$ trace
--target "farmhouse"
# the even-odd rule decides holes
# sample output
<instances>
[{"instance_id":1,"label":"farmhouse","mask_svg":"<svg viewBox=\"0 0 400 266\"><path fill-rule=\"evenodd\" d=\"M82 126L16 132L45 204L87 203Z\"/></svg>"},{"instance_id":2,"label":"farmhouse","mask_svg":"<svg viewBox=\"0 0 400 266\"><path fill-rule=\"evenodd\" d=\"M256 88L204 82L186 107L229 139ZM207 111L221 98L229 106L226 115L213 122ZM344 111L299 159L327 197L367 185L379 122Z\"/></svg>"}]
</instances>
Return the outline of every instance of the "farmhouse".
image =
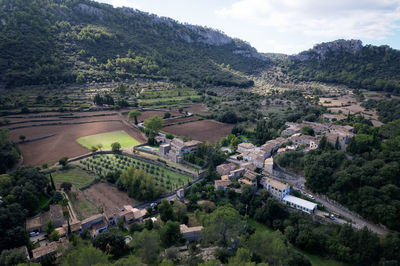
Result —
<instances>
[{"instance_id":1,"label":"farmhouse","mask_svg":"<svg viewBox=\"0 0 400 266\"><path fill-rule=\"evenodd\" d=\"M59 247L63 245L63 244L62 240L57 241L51 242L45 245L38 248L32 250L32 257L34 261L39 262L44 258L47 256L49 256L53 255L56 257L57 257L61 256L61 252L58 252Z\"/></svg>"},{"instance_id":2,"label":"farmhouse","mask_svg":"<svg viewBox=\"0 0 400 266\"><path fill-rule=\"evenodd\" d=\"M289 206L310 214L314 212L317 208L317 204L314 203L306 200L289 195L285 196L282 201Z\"/></svg>"},{"instance_id":3,"label":"farmhouse","mask_svg":"<svg viewBox=\"0 0 400 266\"><path fill-rule=\"evenodd\" d=\"M312 136L297 134L296 134L291 137L290 138L294 146L298 147L299 146L304 145L311 150L316 149L317 149L319 145L319 141L318 138Z\"/></svg>"},{"instance_id":4,"label":"farmhouse","mask_svg":"<svg viewBox=\"0 0 400 266\"><path fill-rule=\"evenodd\" d=\"M269 157L271 158L267 158L264 163L264 172L267 174L271 175L273 172L273 166L274 164L273 157Z\"/></svg>"},{"instance_id":5,"label":"farmhouse","mask_svg":"<svg viewBox=\"0 0 400 266\"><path fill-rule=\"evenodd\" d=\"M256 147L253 144L249 143L240 143L238 146L237 150L242 153L250 151Z\"/></svg>"},{"instance_id":6,"label":"farmhouse","mask_svg":"<svg viewBox=\"0 0 400 266\"><path fill-rule=\"evenodd\" d=\"M236 165L232 163L227 163L229 164L223 164L219 165L216 167L216 171L222 176L223 175L228 175L232 170L236 169Z\"/></svg>"},{"instance_id":7,"label":"farmhouse","mask_svg":"<svg viewBox=\"0 0 400 266\"><path fill-rule=\"evenodd\" d=\"M251 186L255 189L257 188L257 175L252 172L249 171L245 173L243 177L239 179L239 183L242 184L250 185Z\"/></svg>"},{"instance_id":8,"label":"farmhouse","mask_svg":"<svg viewBox=\"0 0 400 266\"><path fill-rule=\"evenodd\" d=\"M268 191L270 192L272 196L280 200L283 200L284 197L290 193L290 186L287 184L283 183L279 181L268 177L264 177L261 181L261 185Z\"/></svg>"},{"instance_id":9,"label":"farmhouse","mask_svg":"<svg viewBox=\"0 0 400 266\"><path fill-rule=\"evenodd\" d=\"M164 144L160 145L159 154L162 157L170 160L176 163L180 163L183 161L184 157L185 154L194 152L197 150L197 146L202 143L202 142L194 140L185 142L182 140L178 138L174 138L171 142L170 144Z\"/></svg>"},{"instance_id":10,"label":"farmhouse","mask_svg":"<svg viewBox=\"0 0 400 266\"><path fill-rule=\"evenodd\" d=\"M232 182L228 179L222 179L220 180L216 180L214 181L214 185L216 190L221 190L226 191L226 190L231 183Z\"/></svg>"},{"instance_id":11,"label":"farmhouse","mask_svg":"<svg viewBox=\"0 0 400 266\"><path fill-rule=\"evenodd\" d=\"M26 220L26 230L29 232L39 232L43 231L44 226L50 221L52 222L55 228L61 227L64 223L65 222L61 205L50 205L50 210L47 212L41 213L33 217Z\"/></svg>"},{"instance_id":12,"label":"farmhouse","mask_svg":"<svg viewBox=\"0 0 400 266\"><path fill-rule=\"evenodd\" d=\"M180 225L180 230L182 234L188 242L191 242L196 241L201 238L201 231L203 228L202 226L188 227L187 225L183 224Z\"/></svg>"},{"instance_id":13,"label":"farmhouse","mask_svg":"<svg viewBox=\"0 0 400 266\"><path fill-rule=\"evenodd\" d=\"M340 149L345 150L347 146L354 135L353 133L349 132L340 132L336 131L338 132L332 132L325 134L326 137L328 142L333 145L337 145L336 144L337 141L340 147Z\"/></svg>"},{"instance_id":14,"label":"farmhouse","mask_svg":"<svg viewBox=\"0 0 400 266\"><path fill-rule=\"evenodd\" d=\"M124 220L126 224L130 224L134 222L143 222L143 217L147 214L147 210L145 209L140 209L134 208L130 205L124 205L122 210L119 214L119 216L118 220L121 219L123 219Z\"/></svg>"}]
</instances>

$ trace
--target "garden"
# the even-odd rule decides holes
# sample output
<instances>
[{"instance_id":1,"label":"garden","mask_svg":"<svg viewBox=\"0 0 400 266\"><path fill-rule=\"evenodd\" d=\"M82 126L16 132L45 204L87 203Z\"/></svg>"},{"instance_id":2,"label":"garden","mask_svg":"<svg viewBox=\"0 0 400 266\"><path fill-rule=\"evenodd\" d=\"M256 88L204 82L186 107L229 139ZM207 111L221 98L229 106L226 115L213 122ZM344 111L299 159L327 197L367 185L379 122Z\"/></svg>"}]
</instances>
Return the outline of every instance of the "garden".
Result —
<instances>
[{"instance_id":1,"label":"garden","mask_svg":"<svg viewBox=\"0 0 400 266\"><path fill-rule=\"evenodd\" d=\"M117 154L98 154L85 159L80 160L79 165L84 169L92 172L100 176L104 177L108 174L117 171L122 171L127 170L130 166L134 166L138 169L143 169L147 173L153 177L156 186L163 188L168 191L175 189L188 183L194 178L186 176L158 165L146 162L126 156Z\"/></svg>"}]
</instances>

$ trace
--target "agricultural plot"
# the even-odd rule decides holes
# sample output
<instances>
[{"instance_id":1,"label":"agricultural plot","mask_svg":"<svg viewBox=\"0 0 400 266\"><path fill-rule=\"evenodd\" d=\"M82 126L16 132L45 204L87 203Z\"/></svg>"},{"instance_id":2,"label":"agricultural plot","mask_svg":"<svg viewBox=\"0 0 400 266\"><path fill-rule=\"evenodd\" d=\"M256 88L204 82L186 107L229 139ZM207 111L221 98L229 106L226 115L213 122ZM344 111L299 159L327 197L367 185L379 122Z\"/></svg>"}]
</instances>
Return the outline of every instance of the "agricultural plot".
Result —
<instances>
[{"instance_id":1,"label":"agricultural plot","mask_svg":"<svg viewBox=\"0 0 400 266\"><path fill-rule=\"evenodd\" d=\"M210 143L215 144L218 140L232 132L233 125L219 122L212 120L202 120L188 123L169 126L163 128L163 131L179 136L189 137L195 140L205 141L209 141Z\"/></svg>"},{"instance_id":2,"label":"agricultural plot","mask_svg":"<svg viewBox=\"0 0 400 266\"><path fill-rule=\"evenodd\" d=\"M80 161L81 168L91 171L101 176L105 176L107 173L118 170L122 171L126 169L131 166L135 166L136 168L145 170L148 174L152 175L157 186L163 188L167 191L169 191L184 185L191 181L193 178L178 173L173 171L154 164L149 163L134 159L127 156L120 155L102 154L98 154Z\"/></svg>"},{"instance_id":3,"label":"agricultural plot","mask_svg":"<svg viewBox=\"0 0 400 266\"><path fill-rule=\"evenodd\" d=\"M135 146L141 143L133 138L124 131L120 130L121 131L115 131L87 136L76 139L78 140L76 141L84 147L89 149L94 146L101 144L104 149L111 149L111 144L115 142L119 142L121 144L121 148L127 148Z\"/></svg>"},{"instance_id":4,"label":"agricultural plot","mask_svg":"<svg viewBox=\"0 0 400 266\"><path fill-rule=\"evenodd\" d=\"M67 169L64 169L58 170L52 174L53 179L56 184L57 185L58 185L64 182L68 182L72 184L75 188L77 188L81 187L90 183L95 179L94 175L90 174L86 171L77 166L69 165Z\"/></svg>"}]
</instances>

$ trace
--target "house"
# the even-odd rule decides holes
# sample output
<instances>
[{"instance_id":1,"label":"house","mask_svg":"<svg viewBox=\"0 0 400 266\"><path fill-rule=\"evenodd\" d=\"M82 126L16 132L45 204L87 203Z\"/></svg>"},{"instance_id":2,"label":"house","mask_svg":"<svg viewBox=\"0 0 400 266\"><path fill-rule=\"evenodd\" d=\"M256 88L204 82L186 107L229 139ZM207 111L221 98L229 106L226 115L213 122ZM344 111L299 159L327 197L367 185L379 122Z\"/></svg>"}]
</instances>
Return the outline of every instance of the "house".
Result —
<instances>
[{"instance_id":1,"label":"house","mask_svg":"<svg viewBox=\"0 0 400 266\"><path fill-rule=\"evenodd\" d=\"M32 250L32 257L34 261L39 262L45 257L47 256L51 256L53 255L57 257L61 255L61 253L58 253L57 250L60 245L60 242L58 242L54 241L47 244L38 248Z\"/></svg>"},{"instance_id":2,"label":"house","mask_svg":"<svg viewBox=\"0 0 400 266\"><path fill-rule=\"evenodd\" d=\"M56 228L53 230L57 231L58 235L61 237L65 237L67 234L67 230L66 230L62 227L58 227L60 228Z\"/></svg>"},{"instance_id":3,"label":"house","mask_svg":"<svg viewBox=\"0 0 400 266\"><path fill-rule=\"evenodd\" d=\"M299 146L304 145L310 149L310 150L317 149L319 146L319 142L318 138L312 136L306 135L296 134L289 138L292 141L293 145L298 147Z\"/></svg>"},{"instance_id":4,"label":"house","mask_svg":"<svg viewBox=\"0 0 400 266\"><path fill-rule=\"evenodd\" d=\"M239 151L237 152L243 153L251 150L255 148L255 146L253 144L249 143L241 143L239 144L238 145L237 151Z\"/></svg>"},{"instance_id":5,"label":"house","mask_svg":"<svg viewBox=\"0 0 400 266\"><path fill-rule=\"evenodd\" d=\"M214 185L216 190L221 190L226 191L226 190L231 183L232 182L228 179L226 180L216 180L214 181Z\"/></svg>"},{"instance_id":6,"label":"house","mask_svg":"<svg viewBox=\"0 0 400 266\"><path fill-rule=\"evenodd\" d=\"M103 220L98 223L95 224L90 227L89 232L92 238L96 238L95 237L103 232L108 230L109 226L104 216Z\"/></svg>"},{"instance_id":7,"label":"house","mask_svg":"<svg viewBox=\"0 0 400 266\"><path fill-rule=\"evenodd\" d=\"M124 205L122 210L119 215L119 219L122 219L126 222L124 223L130 224L134 222L138 222L142 223L143 221L144 216L147 214L147 210L145 209L140 209L134 208L130 205Z\"/></svg>"},{"instance_id":8,"label":"house","mask_svg":"<svg viewBox=\"0 0 400 266\"><path fill-rule=\"evenodd\" d=\"M201 237L201 231L203 228L202 226L188 227L187 225L183 224L180 225L180 230L182 234L188 242L191 242L199 240Z\"/></svg>"},{"instance_id":9,"label":"house","mask_svg":"<svg viewBox=\"0 0 400 266\"><path fill-rule=\"evenodd\" d=\"M237 178L241 176L245 173L245 169L243 168L238 168L240 169L236 169L230 172L229 177L230 178Z\"/></svg>"},{"instance_id":10,"label":"house","mask_svg":"<svg viewBox=\"0 0 400 266\"><path fill-rule=\"evenodd\" d=\"M202 143L202 142L194 140L185 142L182 140L178 138L174 138L170 143L171 144L164 144L160 145L159 154L160 156L170 160L176 163L180 163L183 161L184 157L185 154L194 152L197 150L197 146Z\"/></svg>"},{"instance_id":11,"label":"house","mask_svg":"<svg viewBox=\"0 0 400 266\"><path fill-rule=\"evenodd\" d=\"M325 134L325 136L328 142L334 146L336 145L336 143L337 141L340 147L340 149L345 150L351 139L353 138L354 134L350 132L341 132L335 131L337 132L330 132Z\"/></svg>"},{"instance_id":12,"label":"house","mask_svg":"<svg viewBox=\"0 0 400 266\"><path fill-rule=\"evenodd\" d=\"M227 163L229 164L223 164L219 165L216 167L216 171L222 176L223 175L228 175L232 170L236 169L236 165L232 163Z\"/></svg>"},{"instance_id":13,"label":"house","mask_svg":"<svg viewBox=\"0 0 400 266\"><path fill-rule=\"evenodd\" d=\"M98 223L101 223L104 219L104 218L103 214L98 214L90 217L81 221L81 226L82 230L87 230L91 228L94 225Z\"/></svg>"},{"instance_id":14,"label":"house","mask_svg":"<svg viewBox=\"0 0 400 266\"><path fill-rule=\"evenodd\" d=\"M81 221L75 220L77 221L73 221L70 223L71 233L73 233L80 232L82 228L81 223ZM65 231L68 232L68 224L66 223L62 226Z\"/></svg>"},{"instance_id":15,"label":"house","mask_svg":"<svg viewBox=\"0 0 400 266\"><path fill-rule=\"evenodd\" d=\"M251 186L255 189L257 188L257 175L252 172L248 171L243 175L243 177L239 179L239 183L242 184L250 185Z\"/></svg>"},{"instance_id":16,"label":"house","mask_svg":"<svg viewBox=\"0 0 400 266\"><path fill-rule=\"evenodd\" d=\"M264 163L264 172L270 175L273 173L273 166L274 164L273 157L269 157L271 158L267 158Z\"/></svg>"},{"instance_id":17,"label":"house","mask_svg":"<svg viewBox=\"0 0 400 266\"><path fill-rule=\"evenodd\" d=\"M26 230L29 232L39 232L43 231L46 224L50 221L52 222L55 228L61 227L64 223L65 221L63 213L62 206L60 205L50 205L50 210L47 212L41 213L33 217L26 220Z\"/></svg>"},{"instance_id":18,"label":"house","mask_svg":"<svg viewBox=\"0 0 400 266\"><path fill-rule=\"evenodd\" d=\"M254 172L257 168L253 163L249 162L245 163L242 163L241 165L245 170Z\"/></svg>"},{"instance_id":19,"label":"house","mask_svg":"<svg viewBox=\"0 0 400 266\"><path fill-rule=\"evenodd\" d=\"M267 191L269 191L272 196L280 200L283 200L284 197L290 193L290 186L287 184L271 178L267 177L263 177L260 183Z\"/></svg>"},{"instance_id":20,"label":"house","mask_svg":"<svg viewBox=\"0 0 400 266\"><path fill-rule=\"evenodd\" d=\"M314 213L314 212L317 208L317 204L314 203L306 200L289 195L288 195L284 197L282 201L289 206L297 209L307 213L309 214Z\"/></svg>"}]
</instances>

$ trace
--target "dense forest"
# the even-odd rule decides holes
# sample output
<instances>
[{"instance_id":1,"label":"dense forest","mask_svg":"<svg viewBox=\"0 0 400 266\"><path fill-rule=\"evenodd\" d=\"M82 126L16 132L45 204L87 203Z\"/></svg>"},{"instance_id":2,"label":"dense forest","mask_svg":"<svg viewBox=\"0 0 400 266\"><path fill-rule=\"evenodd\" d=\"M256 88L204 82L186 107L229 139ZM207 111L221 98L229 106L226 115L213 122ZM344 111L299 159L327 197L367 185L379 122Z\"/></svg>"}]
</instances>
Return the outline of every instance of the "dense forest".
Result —
<instances>
[{"instance_id":1,"label":"dense forest","mask_svg":"<svg viewBox=\"0 0 400 266\"><path fill-rule=\"evenodd\" d=\"M0 11L0 67L3 73L1 82L7 87L12 87L25 85L94 82L140 77L178 81L194 87L210 84L246 87L252 85L252 81L244 77L241 73L251 73L258 69L267 65L267 59L261 60L254 48L242 41L230 38L221 32L206 28L181 24L171 19L163 18L136 10L125 8L118 8L88 0L36 0L32 1L20 0L2 0Z\"/></svg>"},{"instance_id":2,"label":"dense forest","mask_svg":"<svg viewBox=\"0 0 400 266\"><path fill-rule=\"evenodd\" d=\"M398 71L400 67L400 51L391 48L387 46L376 46L368 45L363 46L361 50L354 53L349 52L345 50L333 51L328 50L323 59L310 57L305 60L299 60L295 57L284 62L284 70L291 76L296 79L306 81L318 81L331 83L344 84L352 88L360 88L372 90L400 93L400 72Z\"/></svg>"}]
</instances>

